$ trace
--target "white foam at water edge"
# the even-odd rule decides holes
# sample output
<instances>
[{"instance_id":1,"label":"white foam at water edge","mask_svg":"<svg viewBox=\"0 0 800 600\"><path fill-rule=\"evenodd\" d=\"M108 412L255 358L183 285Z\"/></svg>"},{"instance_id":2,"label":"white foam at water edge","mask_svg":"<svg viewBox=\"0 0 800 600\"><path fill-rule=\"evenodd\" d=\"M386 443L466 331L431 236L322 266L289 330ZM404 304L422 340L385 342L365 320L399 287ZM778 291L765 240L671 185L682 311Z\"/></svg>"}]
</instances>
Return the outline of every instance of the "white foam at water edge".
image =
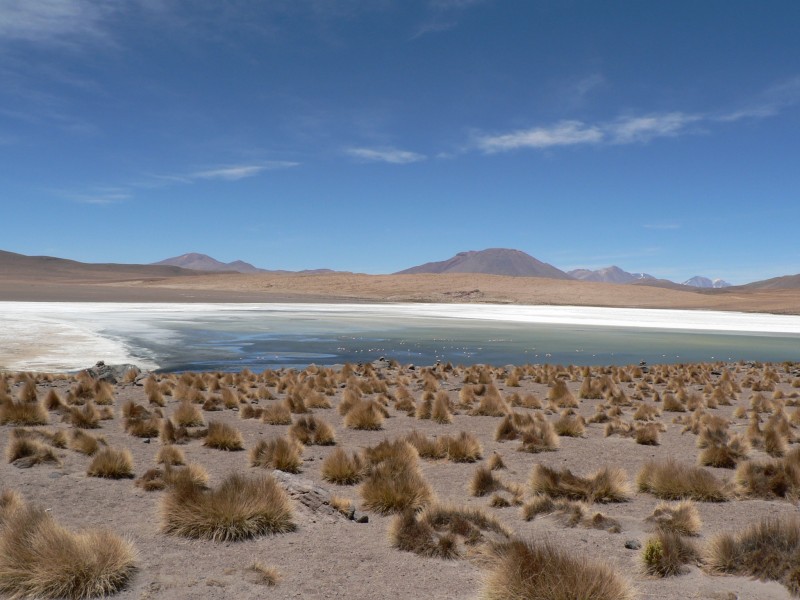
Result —
<instances>
[{"instance_id":1,"label":"white foam at water edge","mask_svg":"<svg viewBox=\"0 0 800 600\"><path fill-rule=\"evenodd\" d=\"M651 328L674 330L800 335L800 316L708 311L552 306L461 304L281 304L255 303L242 304L130 303L68 303L0 302L0 366L16 370L77 370L104 359L108 364L132 362L146 368L157 368L156 362L133 356L124 341L126 336L134 334L152 341L168 342L170 333L159 322L190 322L212 317L234 319L259 313L267 316L348 318L400 323L404 320L437 319L618 327Z\"/></svg>"}]
</instances>

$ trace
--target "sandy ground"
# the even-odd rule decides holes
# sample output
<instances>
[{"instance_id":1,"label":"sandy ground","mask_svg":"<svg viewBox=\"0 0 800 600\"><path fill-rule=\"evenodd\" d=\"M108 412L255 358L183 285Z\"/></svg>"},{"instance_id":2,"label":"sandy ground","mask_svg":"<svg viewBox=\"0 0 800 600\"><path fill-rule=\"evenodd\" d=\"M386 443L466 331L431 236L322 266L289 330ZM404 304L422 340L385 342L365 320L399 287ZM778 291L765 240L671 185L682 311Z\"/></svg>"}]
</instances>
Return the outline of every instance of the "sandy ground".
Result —
<instances>
[{"instance_id":1,"label":"sandy ground","mask_svg":"<svg viewBox=\"0 0 800 600\"><path fill-rule=\"evenodd\" d=\"M63 278L7 276L0 278L0 300L37 301L205 302L460 302L535 304L724 310L800 314L800 290L752 290L742 289L703 291L678 290L644 286L471 274L412 275L372 275L337 273L317 275L297 274L227 274L138 279L111 274L103 281L67 282Z\"/></svg>"},{"instance_id":2,"label":"sandy ground","mask_svg":"<svg viewBox=\"0 0 800 600\"><path fill-rule=\"evenodd\" d=\"M26 500L46 507L58 521L70 528L105 526L132 539L139 551L138 572L129 586L115 597L125 600L153 598L247 598L452 599L477 598L481 587L482 569L473 559L447 560L425 558L391 548L386 533L392 518L369 512L369 523L362 524L313 513L296 506L297 532L236 543L220 543L185 539L160 533L159 504L164 492L143 492L129 480L111 481L86 476L89 458L70 450L58 450L63 466L41 465L22 470L4 461L0 468L0 488L17 489ZM524 522L518 507L489 508L488 499L471 497L467 487L477 465L422 460L422 471L441 501L486 509L524 539L548 540L576 555L605 561L630 578L639 599L789 599L788 591L777 583L763 583L733 576L712 576L692 565L685 574L660 580L641 573L640 552L624 548L627 540L645 541L650 533L645 520L659 501L650 494L635 493L629 502L594 506L622 523L622 533L565 527L550 516ZM356 449L408 434L413 428L432 436L468 431L481 438L485 457L497 451L509 468L498 473L506 481L526 485L533 466L540 463L586 475L606 465L624 466L632 483L645 460L675 457L688 466L696 462L695 436L671 422L676 413L663 413L659 420L667 426L659 446L642 446L627 438L604 437L603 424L589 424L583 438L562 438L559 451L530 455L516 451L517 442L495 442L493 434L501 418L455 414L453 424L445 425L409 417L392 409L382 431L356 431L346 428L336 408L342 390L332 398L334 409L314 409L313 414L334 426L339 448ZM738 531L763 517L796 514L796 507L787 501L738 500L722 503L698 503L703 522L700 546L719 531ZM104 435L109 444L132 450L137 476L154 466L159 440L147 443L122 431L120 409L125 400L148 404L142 387L121 384L115 388L115 418L91 433ZM199 440L181 447L189 460L205 466L215 486L230 472L255 473L258 469L249 467L247 452L226 452L205 448ZM242 432L247 451L259 440L285 435L287 428L239 418L235 409L204 413L205 419L229 423ZM360 505L358 486L337 486L324 482L320 473L322 461L334 448L310 446L305 449L301 476ZM277 586L269 588L250 582L244 569L255 560L277 567L284 577ZM524 377L521 388L506 388L501 378L496 384L503 394L532 392L544 400L549 388ZM732 431L744 431L748 420L731 418L734 406L723 406L711 412L732 419ZM462 379L452 375L440 383L456 403ZM40 398L53 386L64 395L69 382L40 383ZM600 400L582 400L579 412L589 418ZM785 374L777 388L790 396L792 376ZM70 429L54 411L50 416L51 428ZM8 443L11 426L0 426L0 446ZM737 403L749 407L750 389L744 389ZM731 478L731 470L712 469L719 478ZM178 402L168 397L165 412L170 415ZM415 382L409 388L418 400L423 389ZM568 383L576 397L581 380ZM749 458L765 458L763 451L753 450ZM398 372L385 372L391 380Z\"/></svg>"}]
</instances>

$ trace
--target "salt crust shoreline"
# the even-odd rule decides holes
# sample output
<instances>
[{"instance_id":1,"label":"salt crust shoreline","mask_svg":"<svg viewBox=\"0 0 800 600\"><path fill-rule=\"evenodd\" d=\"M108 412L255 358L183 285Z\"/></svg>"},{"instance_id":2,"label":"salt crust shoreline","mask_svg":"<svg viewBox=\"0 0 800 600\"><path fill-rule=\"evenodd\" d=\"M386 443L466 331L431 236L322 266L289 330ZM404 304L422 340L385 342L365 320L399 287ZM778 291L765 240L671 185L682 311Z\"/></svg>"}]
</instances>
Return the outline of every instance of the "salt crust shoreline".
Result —
<instances>
[{"instance_id":1,"label":"salt crust shoreline","mask_svg":"<svg viewBox=\"0 0 800 600\"><path fill-rule=\"evenodd\" d=\"M145 368L158 368L156 362L140 356L133 356L122 335L108 332L145 333L152 338L160 336L158 321L190 321L210 316L229 318L261 312L266 315L293 318L341 318L394 323L424 319L482 321L500 323L552 324L597 327L648 328L666 330L785 335L800 335L800 316L715 311L555 306L408 303L396 304L229 303L120 303L0 302L0 367L13 370L59 371L83 368L99 358L116 363L134 362Z\"/></svg>"}]
</instances>

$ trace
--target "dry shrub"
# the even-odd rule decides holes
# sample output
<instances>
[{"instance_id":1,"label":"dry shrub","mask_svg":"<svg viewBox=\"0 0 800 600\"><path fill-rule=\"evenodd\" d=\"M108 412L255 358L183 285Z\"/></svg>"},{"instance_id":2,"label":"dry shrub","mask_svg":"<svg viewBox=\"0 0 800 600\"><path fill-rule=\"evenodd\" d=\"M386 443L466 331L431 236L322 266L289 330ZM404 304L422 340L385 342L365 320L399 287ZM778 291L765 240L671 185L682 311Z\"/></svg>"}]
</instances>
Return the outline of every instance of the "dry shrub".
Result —
<instances>
[{"instance_id":1,"label":"dry shrub","mask_svg":"<svg viewBox=\"0 0 800 600\"><path fill-rule=\"evenodd\" d=\"M0 592L14 598L58 598L79 599L112 594L123 588L135 572L136 553L131 543L106 530L69 531L61 526L44 509L20 505L7 514L0 536Z\"/></svg>"},{"instance_id":2,"label":"dry shrub","mask_svg":"<svg viewBox=\"0 0 800 600\"><path fill-rule=\"evenodd\" d=\"M750 449L750 446L746 439L736 434L734 434L721 443L713 445L709 445L702 450L698 458L698 463L703 466L734 469L739 461L746 459Z\"/></svg>"},{"instance_id":3,"label":"dry shrub","mask_svg":"<svg viewBox=\"0 0 800 600\"><path fill-rule=\"evenodd\" d=\"M14 463L18 466L31 467L38 464L45 463L49 463L60 464L60 460L51 447L36 439L25 437L15 437L11 436L6 447L6 458L9 463Z\"/></svg>"},{"instance_id":4,"label":"dry shrub","mask_svg":"<svg viewBox=\"0 0 800 600\"><path fill-rule=\"evenodd\" d=\"M506 468L501 456L495 452L488 458L487 464L488 468L493 471L497 470L501 470Z\"/></svg>"},{"instance_id":5,"label":"dry shrub","mask_svg":"<svg viewBox=\"0 0 800 600\"><path fill-rule=\"evenodd\" d=\"M570 470L566 469L559 471L538 463L532 470L530 484L532 492L536 494L545 494L555 498L566 498L572 500L581 500L589 502L623 502L629 500L630 490L626 474L621 468L609 467L602 468L589 478L583 478L572 474Z\"/></svg>"},{"instance_id":6,"label":"dry shrub","mask_svg":"<svg viewBox=\"0 0 800 600\"><path fill-rule=\"evenodd\" d=\"M661 415L661 411L657 406L641 403L633 414L633 419L639 421L653 421Z\"/></svg>"},{"instance_id":7,"label":"dry shrub","mask_svg":"<svg viewBox=\"0 0 800 600\"><path fill-rule=\"evenodd\" d=\"M109 406L114 404L114 389L112 385L105 381L98 381L95 385L95 391L93 400L96 405L103 406Z\"/></svg>"},{"instance_id":8,"label":"dry shrub","mask_svg":"<svg viewBox=\"0 0 800 600\"><path fill-rule=\"evenodd\" d=\"M91 401L87 401L83 406L75 407L70 408L67 419L72 426L83 429L92 429L99 428L100 413Z\"/></svg>"},{"instance_id":9,"label":"dry shrub","mask_svg":"<svg viewBox=\"0 0 800 600\"><path fill-rule=\"evenodd\" d=\"M768 499L775 498L788 498L792 499L800 497L800 465L793 459L792 453L786 459L765 462L745 461L739 464L735 472L734 479L737 492L744 496Z\"/></svg>"},{"instance_id":10,"label":"dry shrub","mask_svg":"<svg viewBox=\"0 0 800 600\"><path fill-rule=\"evenodd\" d=\"M35 439L48 445L57 448L67 448L67 438L66 433L62 430L30 429L20 428L16 428L11 431L11 438L22 438Z\"/></svg>"},{"instance_id":11,"label":"dry shrub","mask_svg":"<svg viewBox=\"0 0 800 600\"><path fill-rule=\"evenodd\" d=\"M488 557L489 568L480 597L484 600L520 600L525 599L548 600L569 600L578 598L589 600L631 600L635 597L632 589L626 580L606 564L571 555L548 543L538 544L521 540L514 540L493 546Z\"/></svg>"},{"instance_id":12,"label":"dry shrub","mask_svg":"<svg viewBox=\"0 0 800 600\"><path fill-rule=\"evenodd\" d=\"M139 478L135 480L134 484L146 491L160 491L172 485L190 485L205 488L208 482L208 474L202 466L195 464L190 464L182 468L174 468L170 465L166 464L163 469L158 468L148 470Z\"/></svg>"},{"instance_id":13,"label":"dry shrub","mask_svg":"<svg viewBox=\"0 0 800 600\"><path fill-rule=\"evenodd\" d=\"M674 532L659 530L656 535L646 541L642 554L643 566L647 574L663 577L678 575L685 571L684 565L697 560L699 556L696 546L689 540Z\"/></svg>"},{"instance_id":14,"label":"dry shrub","mask_svg":"<svg viewBox=\"0 0 800 600\"><path fill-rule=\"evenodd\" d=\"M797 575L800 571L800 522L795 515L782 518L766 518L735 534L724 533L716 536L707 544L704 555L704 561L708 569L715 573L723 573L753 577L763 580L777 581L785 585L794 596L800 595L800 580Z\"/></svg>"},{"instance_id":15,"label":"dry shrub","mask_svg":"<svg viewBox=\"0 0 800 600\"><path fill-rule=\"evenodd\" d=\"M176 425L183 427L196 427L205 425L205 421L199 408L195 405L188 401L181 401L172 414L172 419Z\"/></svg>"},{"instance_id":16,"label":"dry shrub","mask_svg":"<svg viewBox=\"0 0 800 600\"><path fill-rule=\"evenodd\" d=\"M637 444L655 446L659 445L659 440L661 428L661 424L657 423L645 423L647 424L636 425L634 432L634 438Z\"/></svg>"},{"instance_id":17,"label":"dry shrub","mask_svg":"<svg viewBox=\"0 0 800 600\"><path fill-rule=\"evenodd\" d=\"M417 452L411 445L401 439L393 442L385 441L374 447L365 449L364 454L367 464L364 481L360 490L365 508L384 514L400 512L407 510L420 510L433 499L433 493L429 485L425 480L419 468Z\"/></svg>"},{"instance_id":18,"label":"dry shrub","mask_svg":"<svg viewBox=\"0 0 800 600\"><path fill-rule=\"evenodd\" d=\"M332 427L322 419L318 419L312 416L304 416L298 418L289 429L288 435L304 445L333 445L336 443L335 438L335 433Z\"/></svg>"},{"instance_id":19,"label":"dry shrub","mask_svg":"<svg viewBox=\"0 0 800 600\"><path fill-rule=\"evenodd\" d=\"M553 384L548 393L548 400L550 405L554 410L558 408L576 408L579 406L579 402L569 390L564 379L556 379Z\"/></svg>"},{"instance_id":20,"label":"dry shrub","mask_svg":"<svg viewBox=\"0 0 800 600\"><path fill-rule=\"evenodd\" d=\"M529 521L542 514L553 514L564 526L571 527L583 526L583 527L603 530L613 533L621 533L621 526L619 522L598 512L590 513L589 508L586 503L562 499L553 499L549 496L540 494L533 497L531 501L523 506L522 513L524 520Z\"/></svg>"},{"instance_id":21,"label":"dry shrub","mask_svg":"<svg viewBox=\"0 0 800 600\"><path fill-rule=\"evenodd\" d=\"M18 401L8 397L0 401L0 425L10 425L27 426L46 425L48 422L48 413L44 406L38 402L28 402Z\"/></svg>"},{"instance_id":22,"label":"dry shrub","mask_svg":"<svg viewBox=\"0 0 800 600\"><path fill-rule=\"evenodd\" d=\"M96 437L78 429L71 432L69 443L68 447L72 450L90 456L94 456L102 445L104 448L107 444L103 437Z\"/></svg>"},{"instance_id":23,"label":"dry shrub","mask_svg":"<svg viewBox=\"0 0 800 600\"><path fill-rule=\"evenodd\" d=\"M421 458L430 459L440 459L446 457L446 448L442 442L442 438L430 438L419 432L414 430L404 439L416 449Z\"/></svg>"},{"instance_id":24,"label":"dry shrub","mask_svg":"<svg viewBox=\"0 0 800 600\"><path fill-rule=\"evenodd\" d=\"M133 460L130 451L126 449L120 449L112 447L105 447L97 452L89 466L87 472L88 476L112 479L133 478Z\"/></svg>"},{"instance_id":25,"label":"dry shrub","mask_svg":"<svg viewBox=\"0 0 800 600\"><path fill-rule=\"evenodd\" d=\"M447 392L443 391L440 391L436 393L431 412L431 419L436 422L442 424L447 424L452 423L452 415L450 411L450 402Z\"/></svg>"},{"instance_id":26,"label":"dry shrub","mask_svg":"<svg viewBox=\"0 0 800 600\"><path fill-rule=\"evenodd\" d=\"M237 474L231 474L216 488L207 490L187 482L181 482L173 486L164 498L161 509L162 529L167 534L218 541L237 541L251 538L261 535L286 533L294 530L293 513L289 497L272 476L266 475L250 478Z\"/></svg>"},{"instance_id":27,"label":"dry shrub","mask_svg":"<svg viewBox=\"0 0 800 600\"><path fill-rule=\"evenodd\" d=\"M291 412L288 407L280 403L275 403L263 409L262 422L272 425L290 425L292 422Z\"/></svg>"},{"instance_id":28,"label":"dry shrub","mask_svg":"<svg viewBox=\"0 0 800 600\"><path fill-rule=\"evenodd\" d=\"M690 499L708 502L722 502L728 499L724 484L707 469L680 464L670 459L662 462L650 461L643 466L637 477L637 484L640 491L651 493L660 498L670 500Z\"/></svg>"},{"instance_id":29,"label":"dry shrub","mask_svg":"<svg viewBox=\"0 0 800 600\"><path fill-rule=\"evenodd\" d=\"M349 455L346 451L341 448L335 448L324 460L322 466L322 477L327 481L341 485L352 485L360 482L363 476L364 468L364 463L358 453L354 452Z\"/></svg>"},{"instance_id":30,"label":"dry shrub","mask_svg":"<svg viewBox=\"0 0 800 600\"><path fill-rule=\"evenodd\" d=\"M675 504L671 504L663 502L657 505L652 515L645 520L653 524L656 530L688 536L696 536L700 534L701 526L702 525L699 513L694 503L690 500L684 500Z\"/></svg>"},{"instance_id":31,"label":"dry shrub","mask_svg":"<svg viewBox=\"0 0 800 600\"><path fill-rule=\"evenodd\" d=\"M303 396L298 392L288 393L283 402L284 406L289 409L290 412L294 414L303 414L311 412L306 405Z\"/></svg>"},{"instance_id":32,"label":"dry shrub","mask_svg":"<svg viewBox=\"0 0 800 600\"><path fill-rule=\"evenodd\" d=\"M507 402L502 398L499 392L492 384L486 394L481 399L477 407L472 409L469 414L475 416L482 416L501 417L511 412L511 409Z\"/></svg>"},{"instance_id":33,"label":"dry shrub","mask_svg":"<svg viewBox=\"0 0 800 600\"><path fill-rule=\"evenodd\" d=\"M481 465L476 470L470 484L470 492L473 496L482 497L497 491L504 489L504 485L500 479L496 477L492 471L488 467Z\"/></svg>"},{"instance_id":34,"label":"dry shrub","mask_svg":"<svg viewBox=\"0 0 800 600\"><path fill-rule=\"evenodd\" d=\"M366 401L360 400L349 409L344 418L344 423L346 427L357 430L381 430L384 419L384 414L379 405L373 400Z\"/></svg>"},{"instance_id":35,"label":"dry shrub","mask_svg":"<svg viewBox=\"0 0 800 600\"><path fill-rule=\"evenodd\" d=\"M261 440L250 450L250 465L275 469L291 473L298 473L303 462L302 455L303 446L293 439L282 438L278 438L269 441L265 440Z\"/></svg>"},{"instance_id":36,"label":"dry shrub","mask_svg":"<svg viewBox=\"0 0 800 600\"><path fill-rule=\"evenodd\" d=\"M208 433L204 441L204 446L220 450L229 451L239 451L244 449L243 438L240 432L233 427L225 423L219 422L209 422Z\"/></svg>"},{"instance_id":37,"label":"dry shrub","mask_svg":"<svg viewBox=\"0 0 800 600\"><path fill-rule=\"evenodd\" d=\"M450 461L459 463L474 462L481 459L483 450L479 441L473 434L462 431L456 437L446 436L442 438L447 457Z\"/></svg>"},{"instance_id":38,"label":"dry shrub","mask_svg":"<svg viewBox=\"0 0 800 600\"><path fill-rule=\"evenodd\" d=\"M458 558L491 541L509 540L511 533L501 523L479 509L437 505L427 507L419 515L412 510L407 510L396 516L389 529L389 535L392 545L396 548L423 556L450 559Z\"/></svg>"},{"instance_id":39,"label":"dry shrub","mask_svg":"<svg viewBox=\"0 0 800 600\"><path fill-rule=\"evenodd\" d=\"M555 431L559 436L574 437L582 437L585 432L585 421L582 416L575 414L571 414L567 413L562 415L554 424L553 427Z\"/></svg>"},{"instance_id":40,"label":"dry shrub","mask_svg":"<svg viewBox=\"0 0 800 600\"><path fill-rule=\"evenodd\" d=\"M173 445L165 445L160 448L156 456L156 463L161 464L174 466L175 465L185 465L185 457L183 451L179 448Z\"/></svg>"},{"instance_id":41,"label":"dry shrub","mask_svg":"<svg viewBox=\"0 0 800 600\"><path fill-rule=\"evenodd\" d=\"M519 435L521 442L518 450L523 452L534 453L557 450L560 445L559 437L553 426L543 415L536 413L530 423L519 431Z\"/></svg>"},{"instance_id":42,"label":"dry shrub","mask_svg":"<svg viewBox=\"0 0 800 600\"><path fill-rule=\"evenodd\" d=\"M672 393L666 392L663 397L663 410L666 412L686 412L687 408L685 404L682 402L675 396Z\"/></svg>"},{"instance_id":43,"label":"dry shrub","mask_svg":"<svg viewBox=\"0 0 800 600\"><path fill-rule=\"evenodd\" d=\"M494 508L505 508L511 506L511 502L503 496L495 492L490 499L489 505Z\"/></svg>"},{"instance_id":44,"label":"dry shrub","mask_svg":"<svg viewBox=\"0 0 800 600\"><path fill-rule=\"evenodd\" d=\"M274 567L262 565L261 563L255 562L247 568L251 575L250 580L254 583L271 587L276 586L281 579L281 573Z\"/></svg>"},{"instance_id":45,"label":"dry shrub","mask_svg":"<svg viewBox=\"0 0 800 600\"><path fill-rule=\"evenodd\" d=\"M764 431L764 449L771 457L782 457L788 449L787 436L780 432L777 428L768 426Z\"/></svg>"},{"instance_id":46,"label":"dry shrub","mask_svg":"<svg viewBox=\"0 0 800 600\"><path fill-rule=\"evenodd\" d=\"M55 389L50 389L44 399L43 404L46 410L61 410L65 407L65 403L61 397Z\"/></svg>"}]
</instances>

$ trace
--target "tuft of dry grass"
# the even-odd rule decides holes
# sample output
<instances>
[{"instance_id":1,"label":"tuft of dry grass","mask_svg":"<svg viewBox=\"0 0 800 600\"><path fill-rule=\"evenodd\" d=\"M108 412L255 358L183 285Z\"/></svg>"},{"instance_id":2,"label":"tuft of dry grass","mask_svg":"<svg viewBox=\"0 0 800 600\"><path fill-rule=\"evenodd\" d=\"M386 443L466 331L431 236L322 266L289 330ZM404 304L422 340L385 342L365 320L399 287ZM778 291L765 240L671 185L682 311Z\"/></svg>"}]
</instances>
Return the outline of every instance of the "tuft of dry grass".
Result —
<instances>
[{"instance_id":1,"label":"tuft of dry grass","mask_svg":"<svg viewBox=\"0 0 800 600\"><path fill-rule=\"evenodd\" d=\"M432 406L430 418L434 421L441 424L448 424L452 423L452 415L450 411L450 402L447 392L443 391L440 391L436 393Z\"/></svg>"},{"instance_id":2,"label":"tuft of dry grass","mask_svg":"<svg viewBox=\"0 0 800 600\"><path fill-rule=\"evenodd\" d=\"M208 433L204 441L204 446L225 451L240 451L244 449L243 438L240 432L233 427L225 423L211 421L208 426Z\"/></svg>"},{"instance_id":3,"label":"tuft of dry grass","mask_svg":"<svg viewBox=\"0 0 800 600\"><path fill-rule=\"evenodd\" d=\"M545 418L541 414L537 413L531 423L521 431L520 435L521 443L518 449L519 451L531 453L537 453L557 450L560 445L559 436L555 431L552 424Z\"/></svg>"},{"instance_id":4,"label":"tuft of dry grass","mask_svg":"<svg viewBox=\"0 0 800 600\"><path fill-rule=\"evenodd\" d=\"M574 556L548 543L538 544L521 540L513 540L508 542L493 545L488 557L489 570L485 578L480 598L484 600L519 600L526 599L547 600L589 599L594 600L633 600L635 594L628 582L619 574L606 564L587 560L583 557Z\"/></svg>"},{"instance_id":5,"label":"tuft of dry grass","mask_svg":"<svg viewBox=\"0 0 800 600\"><path fill-rule=\"evenodd\" d=\"M505 469L506 467L503 461L501 456L495 451L489 458L487 462L488 468L493 471Z\"/></svg>"},{"instance_id":6,"label":"tuft of dry grass","mask_svg":"<svg viewBox=\"0 0 800 600\"><path fill-rule=\"evenodd\" d=\"M660 498L670 500L690 499L707 502L722 502L729 499L724 484L707 469L680 464L670 459L662 462L650 461L643 466L637 477L637 486L640 491L651 493Z\"/></svg>"},{"instance_id":7,"label":"tuft of dry grass","mask_svg":"<svg viewBox=\"0 0 800 600\"><path fill-rule=\"evenodd\" d=\"M61 526L42 508L17 505L14 510L9 511L0 534L0 593L13 598L66 598L72 600L112 594L123 588L135 572L136 551L130 542L106 530L69 531Z\"/></svg>"},{"instance_id":8,"label":"tuft of dry grass","mask_svg":"<svg viewBox=\"0 0 800 600\"><path fill-rule=\"evenodd\" d=\"M540 515L549 514L554 514L562 524L568 527L582 526L588 528L605 530L611 533L621 533L621 526L619 522L598 512L590 513L589 507L583 502L560 499L554 499L547 495L536 494L529 503L523 505L522 514L524 521L530 521Z\"/></svg>"},{"instance_id":9,"label":"tuft of dry grass","mask_svg":"<svg viewBox=\"0 0 800 600\"><path fill-rule=\"evenodd\" d=\"M567 412L558 418L553 426L555 431L559 436L574 437L582 437L585 432L585 421L582 416Z\"/></svg>"},{"instance_id":10,"label":"tuft of dry grass","mask_svg":"<svg viewBox=\"0 0 800 600\"><path fill-rule=\"evenodd\" d=\"M634 432L634 438L637 444L657 446L659 442L661 427L661 423L644 423L646 424L636 425Z\"/></svg>"},{"instance_id":11,"label":"tuft of dry grass","mask_svg":"<svg viewBox=\"0 0 800 600\"><path fill-rule=\"evenodd\" d=\"M51 447L36 439L28 437L17 437L11 436L6 447L6 458L8 463L14 463L19 466L30 467L43 463L49 463L60 464L60 460Z\"/></svg>"},{"instance_id":12,"label":"tuft of dry grass","mask_svg":"<svg viewBox=\"0 0 800 600\"><path fill-rule=\"evenodd\" d=\"M336 443L334 430L326 421L310 416L300 416L289 429L288 436L305 445L333 445Z\"/></svg>"},{"instance_id":13,"label":"tuft of dry grass","mask_svg":"<svg viewBox=\"0 0 800 600\"><path fill-rule=\"evenodd\" d=\"M777 581L785 585L794 596L800 595L800 582L797 577L800 572L800 522L795 516L780 518L766 518L735 534L724 533L712 538L706 546L703 559L708 569L713 573L724 573L753 577L763 580Z\"/></svg>"},{"instance_id":14,"label":"tuft of dry grass","mask_svg":"<svg viewBox=\"0 0 800 600\"><path fill-rule=\"evenodd\" d=\"M699 553L694 543L677 533L659 530L654 537L647 540L642 551L642 558L644 569L647 574L663 577L678 575L684 572L684 565L699 559Z\"/></svg>"},{"instance_id":15,"label":"tuft of dry grass","mask_svg":"<svg viewBox=\"0 0 800 600\"><path fill-rule=\"evenodd\" d=\"M344 417L344 423L346 427L357 430L381 430L384 419L384 414L379 405L373 400L359 400L350 409Z\"/></svg>"},{"instance_id":16,"label":"tuft of dry grass","mask_svg":"<svg viewBox=\"0 0 800 600\"><path fill-rule=\"evenodd\" d=\"M740 495L767 499L776 498L795 498L800 497L800 464L792 460L793 456L791 453L787 459L763 462L751 461L745 461L739 464L734 475L734 480L737 491Z\"/></svg>"},{"instance_id":17,"label":"tuft of dry grass","mask_svg":"<svg viewBox=\"0 0 800 600\"><path fill-rule=\"evenodd\" d=\"M489 541L508 540L512 533L498 521L479 509L439 505L431 505L418 514L411 510L407 510L396 516L389 529L389 537L393 546L401 550L415 553L422 556L454 559L464 555Z\"/></svg>"},{"instance_id":18,"label":"tuft of dry grass","mask_svg":"<svg viewBox=\"0 0 800 600\"><path fill-rule=\"evenodd\" d=\"M495 492L504 488L502 481L486 466L480 465L476 470L473 475L470 485L470 492L473 496L482 497Z\"/></svg>"},{"instance_id":19,"label":"tuft of dry grass","mask_svg":"<svg viewBox=\"0 0 800 600\"><path fill-rule=\"evenodd\" d=\"M6 398L0 401L0 425L34 426L39 425L46 425L48 422L48 413L44 406L38 402L30 402L18 401L6 396Z\"/></svg>"},{"instance_id":20,"label":"tuft of dry grass","mask_svg":"<svg viewBox=\"0 0 800 600\"><path fill-rule=\"evenodd\" d=\"M352 485L361 481L364 473L364 463L358 453L354 452L349 455L343 448L336 448L327 456L323 462L321 470L323 479L332 483L340 485Z\"/></svg>"},{"instance_id":21,"label":"tuft of dry grass","mask_svg":"<svg viewBox=\"0 0 800 600\"><path fill-rule=\"evenodd\" d=\"M374 447L365 449L364 453L367 464L364 481L360 490L364 508L384 514L396 513L406 510L418 510L429 504L433 497L433 492L420 472L417 452L411 445L401 439L393 442L385 441Z\"/></svg>"},{"instance_id":22,"label":"tuft of dry grass","mask_svg":"<svg viewBox=\"0 0 800 600\"><path fill-rule=\"evenodd\" d=\"M482 458L483 449L479 441L473 434L462 431L456 437L446 436L442 438L447 457L450 461L460 463L475 462Z\"/></svg>"},{"instance_id":23,"label":"tuft of dry grass","mask_svg":"<svg viewBox=\"0 0 800 600\"><path fill-rule=\"evenodd\" d=\"M69 449L90 456L94 456L101 447L107 445L104 438L91 435L80 429L72 430L68 445Z\"/></svg>"},{"instance_id":24,"label":"tuft of dry grass","mask_svg":"<svg viewBox=\"0 0 800 600\"><path fill-rule=\"evenodd\" d=\"M99 428L100 414L96 407L91 401L87 401L83 406L78 406L70 408L67 419L72 426L83 429L92 429Z\"/></svg>"},{"instance_id":25,"label":"tuft of dry grass","mask_svg":"<svg viewBox=\"0 0 800 600\"><path fill-rule=\"evenodd\" d=\"M262 422L272 425L290 425L292 422L291 412L288 407L281 403L274 403L264 409L262 416Z\"/></svg>"},{"instance_id":26,"label":"tuft of dry grass","mask_svg":"<svg viewBox=\"0 0 800 600\"><path fill-rule=\"evenodd\" d=\"M261 563L256 562L249 566L247 570L250 572L252 581L257 584L272 587L277 585L282 578L280 572L274 567L262 565Z\"/></svg>"},{"instance_id":27,"label":"tuft of dry grass","mask_svg":"<svg viewBox=\"0 0 800 600\"><path fill-rule=\"evenodd\" d=\"M269 441L265 440L261 440L250 450L250 465L275 469L291 473L298 473L303 462L302 455L303 446L293 439L282 438L278 438Z\"/></svg>"},{"instance_id":28,"label":"tuft of dry grass","mask_svg":"<svg viewBox=\"0 0 800 600\"><path fill-rule=\"evenodd\" d=\"M273 477L268 475L249 478L239 474L231 474L216 488L207 490L187 482L181 482L173 486L164 497L161 508L162 530L167 534L218 541L238 541L262 535L286 533L294 530L293 513L289 497Z\"/></svg>"},{"instance_id":29,"label":"tuft of dry grass","mask_svg":"<svg viewBox=\"0 0 800 600\"><path fill-rule=\"evenodd\" d=\"M586 478L579 477L573 474L567 469L559 471L538 463L532 470L530 484L532 492L536 494L545 494L555 498L566 498L572 500L581 500L589 502L623 502L628 500L630 495L630 487L628 483L627 475L622 469L613 467L606 467L600 470L590 477Z\"/></svg>"},{"instance_id":30,"label":"tuft of dry grass","mask_svg":"<svg viewBox=\"0 0 800 600\"><path fill-rule=\"evenodd\" d=\"M133 460L132 455L129 450L110 447L105 447L97 452L89 466L87 472L88 476L112 479L133 478Z\"/></svg>"},{"instance_id":31,"label":"tuft of dry grass","mask_svg":"<svg viewBox=\"0 0 800 600\"><path fill-rule=\"evenodd\" d=\"M173 445L165 445L160 448L156 456L156 464L161 464L173 466L185 464L185 457L183 451L179 448Z\"/></svg>"},{"instance_id":32,"label":"tuft of dry grass","mask_svg":"<svg viewBox=\"0 0 800 600\"><path fill-rule=\"evenodd\" d=\"M183 427L199 427L205 425L205 421L199 408L195 405L188 401L181 401L172 414L172 419L176 425Z\"/></svg>"},{"instance_id":33,"label":"tuft of dry grass","mask_svg":"<svg viewBox=\"0 0 800 600\"><path fill-rule=\"evenodd\" d=\"M645 520L653 524L656 530L688 536L696 536L700 534L702 524L698 510L694 503L690 500L686 500L673 504L662 502L657 505L652 515Z\"/></svg>"}]
</instances>

